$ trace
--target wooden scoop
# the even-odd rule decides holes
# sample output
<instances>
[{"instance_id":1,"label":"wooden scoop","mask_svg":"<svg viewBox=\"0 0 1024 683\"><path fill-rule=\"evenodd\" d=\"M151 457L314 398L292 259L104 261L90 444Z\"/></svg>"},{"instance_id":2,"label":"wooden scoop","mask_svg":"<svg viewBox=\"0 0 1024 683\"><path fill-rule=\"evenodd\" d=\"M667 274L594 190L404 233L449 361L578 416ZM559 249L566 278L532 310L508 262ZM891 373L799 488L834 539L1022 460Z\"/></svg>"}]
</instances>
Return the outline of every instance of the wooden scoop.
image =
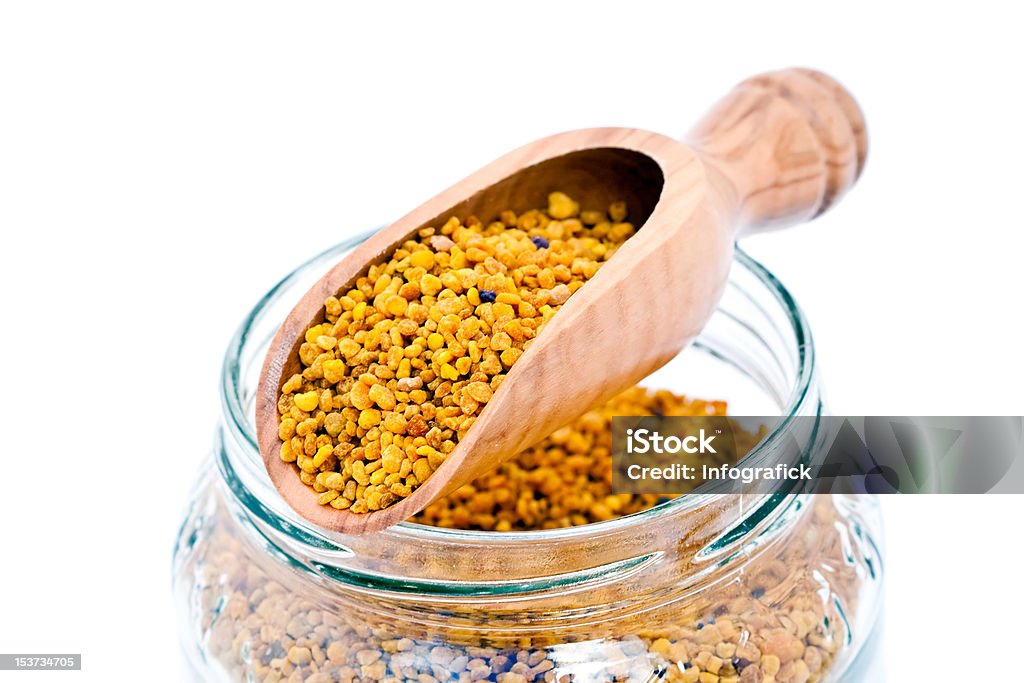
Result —
<instances>
[{"instance_id":1,"label":"wooden scoop","mask_svg":"<svg viewBox=\"0 0 1024 683\"><path fill-rule=\"evenodd\" d=\"M271 343L259 381L256 414L259 447L271 479L286 501L303 517L326 529L355 535L380 530L407 519L434 500L457 489L665 364L702 331L724 288L737 236L807 221L824 212L852 186L863 166L866 149L865 123L856 102L838 83L821 73L804 69L790 69L754 77L735 87L681 142L647 131L619 128L577 130L542 139L505 155L430 200L374 235L324 275L293 309ZM549 192L564 191L586 208L605 208L614 200L625 200L637 232L552 318L511 370L474 424L440 468L412 494L386 509L360 515L317 504L318 494L301 482L292 464L281 461L277 405L281 383L299 370L298 348L308 327L324 320L324 299L352 286L355 280L423 226L438 226L454 215L463 220L473 214L487 224L504 208L520 212L546 205Z\"/></svg>"}]
</instances>

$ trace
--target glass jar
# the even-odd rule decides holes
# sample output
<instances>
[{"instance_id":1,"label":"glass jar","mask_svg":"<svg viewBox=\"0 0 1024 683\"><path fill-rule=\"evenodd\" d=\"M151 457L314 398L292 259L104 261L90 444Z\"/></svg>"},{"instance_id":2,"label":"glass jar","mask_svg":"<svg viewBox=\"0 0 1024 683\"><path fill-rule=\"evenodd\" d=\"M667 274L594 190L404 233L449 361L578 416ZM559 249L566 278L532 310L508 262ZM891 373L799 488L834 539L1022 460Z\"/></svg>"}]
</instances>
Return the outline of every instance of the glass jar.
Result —
<instances>
[{"instance_id":1,"label":"glass jar","mask_svg":"<svg viewBox=\"0 0 1024 683\"><path fill-rule=\"evenodd\" d=\"M201 681L414 681L418 683L492 681L499 683L613 681L867 681L880 605L879 511L873 498L832 495L688 495L627 517L566 529L520 532L457 531L407 523L378 534L355 537L326 532L297 517L272 488L257 450L252 419L254 390L266 345L293 303L323 272L366 236L321 253L280 282L253 309L229 347L222 375L223 416L211 461L203 471L174 551L174 585L182 641L193 676ZM740 251L718 310L697 342L645 383L710 399L728 399L731 414L820 416L823 408L809 328L789 294L769 272ZM772 449L773 431L746 457L753 463Z\"/></svg>"}]
</instances>

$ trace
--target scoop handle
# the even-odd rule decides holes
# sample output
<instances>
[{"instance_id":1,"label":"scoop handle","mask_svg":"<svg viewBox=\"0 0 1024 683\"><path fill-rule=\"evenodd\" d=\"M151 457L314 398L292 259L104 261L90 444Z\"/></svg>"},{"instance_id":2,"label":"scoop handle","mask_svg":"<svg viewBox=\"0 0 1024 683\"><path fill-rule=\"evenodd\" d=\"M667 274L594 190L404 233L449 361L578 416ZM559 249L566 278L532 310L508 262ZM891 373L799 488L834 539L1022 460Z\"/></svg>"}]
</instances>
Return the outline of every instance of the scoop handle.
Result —
<instances>
[{"instance_id":1,"label":"scoop handle","mask_svg":"<svg viewBox=\"0 0 1024 683\"><path fill-rule=\"evenodd\" d=\"M803 68L793 68L759 75L743 81L714 106L685 138L704 158L706 165L713 169L713 182L736 212L738 234L788 226L813 219L831 207L854 184L864 165L867 148L866 126L862 112L850 93L834 79L820 72Z\"/></svg>"}]
</instances>

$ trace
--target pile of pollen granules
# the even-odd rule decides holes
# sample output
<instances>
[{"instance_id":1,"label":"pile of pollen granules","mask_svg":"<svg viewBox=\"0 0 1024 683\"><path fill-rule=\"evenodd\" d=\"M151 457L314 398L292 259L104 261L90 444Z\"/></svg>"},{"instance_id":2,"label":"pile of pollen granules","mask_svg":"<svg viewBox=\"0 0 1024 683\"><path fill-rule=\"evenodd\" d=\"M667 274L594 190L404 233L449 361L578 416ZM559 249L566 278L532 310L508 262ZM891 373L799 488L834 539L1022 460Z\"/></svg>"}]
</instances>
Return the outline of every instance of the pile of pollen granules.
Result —
<instances>
[{"instance_id":1,"label":"pile of pollen granules","mask_svg":"<svg viewBox=\"0 0 1024 683\"><path fill-rule=\"evenodd\" d=\"M657 494L612 493L612 417L649 415L706 417L726 415L726 402L691 399L663 390L652 390L634 386L586 413L571 423L487 473L443 498L433 502L411 519L420 523L449 528L494 531L510 531L563 528L608 520L648 509L664 500ZM733 450L720 456L723 462L735 463L755 446L762 434L737 429L734 433L736 442ZM693 488L703 482L694 480ZM705 456L693 456L695 462Z\"/></svg>"},{"instance_id":2,"label":"pile of pollen granules","mask_svg":"<svg viewBox=\"0 0 1024 683\"><path fill-rule=\"evenodd\" d=\"M563 193L553 192L545 209L500 213L498 220L485 224L471 216L463 222L452 216L441 228L426 227L398 247L385 262L371 266L349 291L325 300L325 321L308 329L298 352L303 370L283 382L278 404L282 460L296 464L299 478L319 494L319 504L360 513L386 508L408 495L431 476L472 425L506 375L544 325L577 289L584 285L635 231L623 202L615 202L604 210L581 210L578 203Z\"/></svg>"}]
</instances>

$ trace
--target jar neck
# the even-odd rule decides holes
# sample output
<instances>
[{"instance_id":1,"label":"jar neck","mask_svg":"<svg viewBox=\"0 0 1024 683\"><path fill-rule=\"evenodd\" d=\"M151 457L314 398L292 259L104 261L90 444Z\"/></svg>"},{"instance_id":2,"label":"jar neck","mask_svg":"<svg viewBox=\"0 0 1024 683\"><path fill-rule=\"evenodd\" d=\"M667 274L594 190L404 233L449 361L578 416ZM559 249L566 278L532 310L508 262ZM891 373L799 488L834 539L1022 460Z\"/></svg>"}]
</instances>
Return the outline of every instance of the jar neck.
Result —
<instances>
[{"instance_id":1,"label":"jar neck","mask_svg":"<svg viewBox=\"0 0 1024 683\"><path fill-rule=\"evenodd\" d=\"M641 585L651 598L684 586L694 590L747 562L774 539L790 533L806 510L807 494L692 494L676 498L654 508L616 520L556 530L517 532L488 532L453 530L406 523L376 534L355 537L331 533L303 521L278 498L258 464L259 459L228 428L220 428L216 463L230 507L252 538L289 565L339 589L398 594L428 601L473 598L481 600L540 599L546 594L576 591L593 599L593 605L613 605L619 589L629 593L635 609L639 604L633 585ZM746 457L751 466L774 459L770 436ZM821 413L816 389L803 406Z\"/></svg>"},{"instance_id":2,"label":"jar neck","mask_svg":"<svg viewBox=\"0 0 1024 683\"><path fill-rule=\"evenodd\" d=\"M270 507L251 491L236 468L237 462L222 439L217 465L232 509L253 539L299 571L308 572L339 588L410 595L441 600L460 597L502 600L551 593L582 592L643 576L644 591L653 594L683 584L699 587L749 559L760 546L791 531L807 508L804 494L745 495L739 494L692 495L681 497L644 512L608 522L548 531L508 532L461 531L406 524L366 536L343 536L312 527ZM596 603L610 602L607 595Z\"/></svg>"}]
</instances>

